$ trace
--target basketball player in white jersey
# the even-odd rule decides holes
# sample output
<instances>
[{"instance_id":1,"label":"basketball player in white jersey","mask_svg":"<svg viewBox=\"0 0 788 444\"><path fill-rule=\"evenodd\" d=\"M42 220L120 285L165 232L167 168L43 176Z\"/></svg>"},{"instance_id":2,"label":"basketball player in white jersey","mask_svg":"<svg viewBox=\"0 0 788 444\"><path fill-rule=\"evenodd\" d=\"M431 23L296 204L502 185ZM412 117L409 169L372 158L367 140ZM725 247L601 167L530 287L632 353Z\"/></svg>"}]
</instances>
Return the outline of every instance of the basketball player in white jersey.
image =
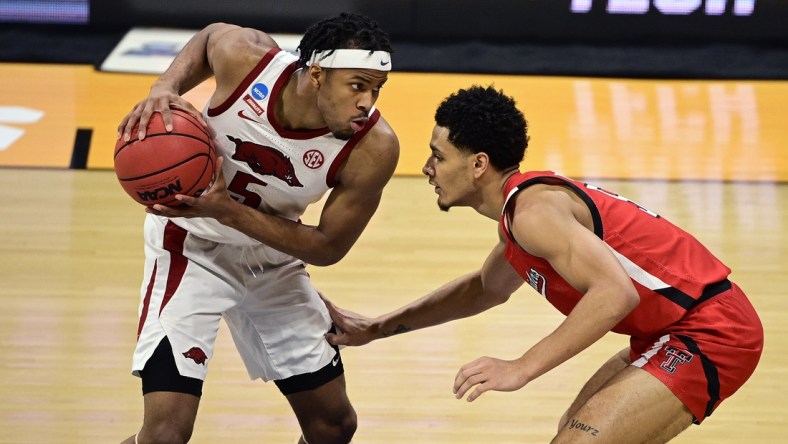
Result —
<instances>
[{"instance_id":1,"label":"basketball player in white jersey","mask_svg":"<svg viewBox=\"0 0 788 444\"><path fill-rule=\"evenodd\" d=\"M374 106L392 64L389 36L367 17L345 13L309 27L299 46L300 58L281 50L273 39L263 32L220 23L208 26L193 37L162 76L153 85L149 96L134 107L118 128L119 138L144 137L147 121L158 111L171 131L170 106L181 108L205 120L221 157L212 187L200 197L178 196L183 205L176 208L154 205L145 221L145 279L142 285L138 336L132 371L142 378L145 411L142 429L125 443L182 443L190 440L206 373L212 357L220 319L224 317L251 378L274 382L289 401L302 429L301 443L348 443L357 429L356 414L346 394L343 368L338 349L330 345L323 336L332 329L330 316L309 279L304 263L326 266L340 261L354 244L378 207L383 188L394 172L399 152L398 138ZM202 114L180 96L213 74L217 87ZM298 221L307 206L321 199L326 192L330 193L316 227ZM139 133L130 134L139 122Z\"/></svg>"}]
</instances>

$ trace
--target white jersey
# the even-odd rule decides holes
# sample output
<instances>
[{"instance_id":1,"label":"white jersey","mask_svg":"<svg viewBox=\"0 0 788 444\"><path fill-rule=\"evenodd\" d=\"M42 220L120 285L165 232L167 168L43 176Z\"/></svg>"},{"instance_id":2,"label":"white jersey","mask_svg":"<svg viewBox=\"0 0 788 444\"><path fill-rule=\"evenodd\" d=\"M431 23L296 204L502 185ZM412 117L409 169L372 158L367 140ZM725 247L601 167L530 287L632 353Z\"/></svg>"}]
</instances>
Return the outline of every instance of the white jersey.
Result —
<instances>
[{"instance_id":1,"label":"white jersey","mask_svg":"<svg viewBox=\"0 0 788 444\"><path fill-rule=\"evenodd\" d=\"M348 140L336 139L327 128L305 131L294 131L283 128L276 119L275 112L277 101L287 81L297 70L297 57L276 47L265 55L224 103L203 112L219 155L224 157L223 172L230 194L240 202L270 214L297 221L308 205L318 201L334 185L337 171L357 143L378 121L380 113L373 109L365 127ZM211 218L172 218L173 222L195 235L216 242L244 245L260 245L260 242ZM264 262L281 263L286 257L272 248Z\"/></svg>"}]
</instances>

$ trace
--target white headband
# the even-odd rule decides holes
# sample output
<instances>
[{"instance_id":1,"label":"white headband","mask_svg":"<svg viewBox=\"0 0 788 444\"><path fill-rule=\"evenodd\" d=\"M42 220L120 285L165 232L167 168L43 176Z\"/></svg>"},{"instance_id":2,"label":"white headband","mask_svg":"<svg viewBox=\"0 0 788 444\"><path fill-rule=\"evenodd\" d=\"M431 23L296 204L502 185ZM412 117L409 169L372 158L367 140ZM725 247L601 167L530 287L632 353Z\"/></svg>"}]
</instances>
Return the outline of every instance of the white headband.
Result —
<instances>
[{"instance_id":1,"label":"white headband","mask_svg":"<svg viewBox=\"0 0 788 444\"><path fill-rule=\"evenodd\" d=\"M325 68L344 68L367 69L382 71L390 71L392 66L390 53L385 51L372 51L361 49L337 49L332 51L332 50L315 51L310 58L310 64L316 64ZM331 52L329 55L321 55L325 52Z\"/></svg>"}]
</instances>

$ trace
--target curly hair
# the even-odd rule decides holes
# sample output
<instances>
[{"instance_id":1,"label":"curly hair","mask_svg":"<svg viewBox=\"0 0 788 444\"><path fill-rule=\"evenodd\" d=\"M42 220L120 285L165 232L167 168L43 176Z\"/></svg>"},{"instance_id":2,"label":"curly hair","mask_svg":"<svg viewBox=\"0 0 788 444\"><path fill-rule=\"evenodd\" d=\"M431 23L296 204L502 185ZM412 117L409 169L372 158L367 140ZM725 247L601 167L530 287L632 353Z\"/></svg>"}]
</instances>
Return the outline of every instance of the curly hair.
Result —
<instances>
[{"instance_id":1,"label":"curly hair","mask_svg":"<svg viewBox=\"0 0 788 444\"><path fill-rule=\"evenodd\" d=\"M301 67L306 66L310 58L315 51L342 49L366 49L372 51L380 50L393 53L389 36L373 19L359 14L349 13L342 13L337 16L322 20L310 26L306 31L298 47L300 53L298 62Z\"/></svg>"},{"instance_id":2,"label":"curly hair","mask_svg":"<svg viewBox=\"0 0 788 444\"><path fill-rule=\"evenodd\" d=\"M500 171L517 166L523 159L528 145L527 122L523 114L516 106L514 99L495 89L491 86L483 87L475 85L467 89L461 89L444 100L439 106L435 114L436 125L449 129L448 140L462 151L473 153L485 152L489 156L491 164Z\"/></svg>"}]
</instances>

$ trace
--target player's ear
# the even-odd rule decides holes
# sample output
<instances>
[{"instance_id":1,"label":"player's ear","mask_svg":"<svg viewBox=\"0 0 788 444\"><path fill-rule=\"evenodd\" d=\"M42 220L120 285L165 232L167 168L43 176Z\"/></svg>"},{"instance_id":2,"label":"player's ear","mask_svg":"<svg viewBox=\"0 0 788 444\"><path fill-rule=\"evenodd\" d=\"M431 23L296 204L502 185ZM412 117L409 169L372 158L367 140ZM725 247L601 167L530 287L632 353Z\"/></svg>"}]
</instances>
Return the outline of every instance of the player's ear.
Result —
<instances>
[{"instance_id":1,"label":"player's ear","mask_svg":"<svg viewBox=\"0 0 788 444\"><path fill-rule=\"evenodd\" d=\"M478 178L489 168L490 164L489 160L489 156L483 152L473 154L473 160L474 176Z\"/></svg>"},{"instance_id":2,"label":"player's ear","mask_svg":"<svg viewBox=\"0 0 788 444\"><path fill-rule=\"evenodd\" d=\"M318 64L313 64L308 67L308 74L311 82L315 88L320 88L321 83L325 72Z\"/></svg>"}]
</instances>

